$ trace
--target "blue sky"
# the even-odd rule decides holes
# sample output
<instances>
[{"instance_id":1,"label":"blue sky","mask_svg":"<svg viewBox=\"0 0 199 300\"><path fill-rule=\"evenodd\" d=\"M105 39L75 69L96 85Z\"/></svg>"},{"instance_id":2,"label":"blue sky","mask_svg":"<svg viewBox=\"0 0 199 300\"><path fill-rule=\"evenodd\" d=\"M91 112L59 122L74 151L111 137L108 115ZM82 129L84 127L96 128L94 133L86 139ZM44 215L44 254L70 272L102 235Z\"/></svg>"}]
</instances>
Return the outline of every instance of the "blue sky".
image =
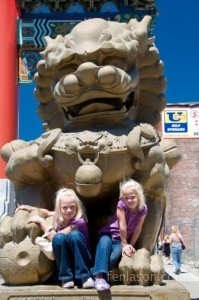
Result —
<instances>
[{"instance_id":1,"label":"blue sky","mask_svg":"<svg viewBox=\"0 0 199 300\"><path fill-rule=\"evenodd\" d=\"M195 102L199 103L199 23L198 18L199 4L199 0L156 0L156 3L159 14L157 18L154 34L156 37L155 43L158 48L160 53L160 57L163 61L165 66L165 75L167 79L167 88L165 93L168 104ZM43 131L42 127L42 123L36 112L39 103L35 99L33 95L33 85L27 85L20 87L19 129L19 138L23 139L27 141L39 137Z\"/></svg>"},{"instance_id":2,"label":"blue sky","mask_svg":"<svg viewBox=\"0 0 199 300\"><path fill-rule=\"evenodd\" d=\"M156 0L157 7L160 14L157 18L154 34L156 38L155 42L160 52L160 56L165 65L165 75L167 79L167 86L166 95L168 103L180 103L195 102L199 103L199 22L198 18L199 4L199 0L191 0L187 1L183 0Z\"/></svg>"}]
</instances>

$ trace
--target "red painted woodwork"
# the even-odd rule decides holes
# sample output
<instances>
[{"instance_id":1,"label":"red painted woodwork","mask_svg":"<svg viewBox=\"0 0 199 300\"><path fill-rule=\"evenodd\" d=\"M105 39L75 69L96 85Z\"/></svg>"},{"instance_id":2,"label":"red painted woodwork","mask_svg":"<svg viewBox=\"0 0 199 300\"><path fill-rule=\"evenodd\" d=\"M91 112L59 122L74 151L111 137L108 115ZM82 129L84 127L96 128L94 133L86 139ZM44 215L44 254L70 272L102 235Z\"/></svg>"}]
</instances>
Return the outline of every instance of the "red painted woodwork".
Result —
<instances>
[{"instance_id":1,"label":"red painted woodwork","mask_svg":"<svg viewBox=\"0 0 199 300\"><path fill-rule=\"evenodd\" d=\"M1 0L0 19L0 148L6 143L12 140L17 138L18 122L18 107L17 84L17 64L18 66L17 59L17 19L18 13L15 0ZM0 157L0 178L5 178L4 169L5 171L5 163Z\"/></svg>"}]
</instances>

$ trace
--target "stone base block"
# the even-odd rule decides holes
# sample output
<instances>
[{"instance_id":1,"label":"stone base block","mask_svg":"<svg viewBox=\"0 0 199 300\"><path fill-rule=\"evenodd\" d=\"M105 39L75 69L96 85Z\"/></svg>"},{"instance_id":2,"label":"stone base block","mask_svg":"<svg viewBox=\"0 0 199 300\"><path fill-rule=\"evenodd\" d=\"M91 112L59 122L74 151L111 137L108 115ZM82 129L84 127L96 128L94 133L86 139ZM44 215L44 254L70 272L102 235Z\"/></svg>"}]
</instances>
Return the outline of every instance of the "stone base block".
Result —
<instances>
[{"instance_id":1,"label":"stone base block","mask_svg":"<svg viewBox=\"0 0 199 300\"><path fill-rule=\"evenodd\" d=\"M67 300L65 299L75 300L140 300L190 300L190 295L188 291L180 284L175 281L169 280L162 282L164 283L160 286L157 285L144 287L136 285L132 286L128 286L120 285L112 286L110 292L97 292L96 290L92 289L85 290L77 288L71 289L64 289L57 285L43 285L21 286L6 286L1 280L0 289L0 299L3 300Z\"/></svg>"}]
</instances>

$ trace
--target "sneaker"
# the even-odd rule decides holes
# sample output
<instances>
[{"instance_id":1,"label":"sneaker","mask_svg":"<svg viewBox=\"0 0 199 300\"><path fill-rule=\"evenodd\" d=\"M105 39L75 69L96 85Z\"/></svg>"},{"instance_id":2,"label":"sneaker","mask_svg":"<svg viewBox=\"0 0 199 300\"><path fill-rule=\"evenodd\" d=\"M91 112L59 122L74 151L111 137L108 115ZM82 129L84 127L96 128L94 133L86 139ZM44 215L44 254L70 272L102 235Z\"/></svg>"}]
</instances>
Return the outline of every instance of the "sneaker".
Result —
<instances>
[{"instance_id":1,"label":"sneaker","mask_svg":"<svg viewBox=\"0 0 199 300\"><path fill-rule=\"evenodd\" d=\"M99 291L105 291L110 290L110 286L106 281L105 279L101 278L97 279L95 279L94 285L96 290Z\"/></svg>"},{"instance_id":2,"label":"sneaker","mask_svg":"<svg viewBox=\"0 0 199 300\"><path fill-rule=\"evenodd\" d=\"M74 288L74 282L72 281L62 281L62 287L65 288Z\"/></svg>"},{"instance_id":3,"label":"sneaker","mask_svg":"<svg viewBox=\"0 0 199 300\"><path fill-rule=\"evenodd\" d=\"M88 278L83 278L82 281L82 288L85 289L94 288L94 282L92 278L90 277Z\"/></svg>"}]
</instances>

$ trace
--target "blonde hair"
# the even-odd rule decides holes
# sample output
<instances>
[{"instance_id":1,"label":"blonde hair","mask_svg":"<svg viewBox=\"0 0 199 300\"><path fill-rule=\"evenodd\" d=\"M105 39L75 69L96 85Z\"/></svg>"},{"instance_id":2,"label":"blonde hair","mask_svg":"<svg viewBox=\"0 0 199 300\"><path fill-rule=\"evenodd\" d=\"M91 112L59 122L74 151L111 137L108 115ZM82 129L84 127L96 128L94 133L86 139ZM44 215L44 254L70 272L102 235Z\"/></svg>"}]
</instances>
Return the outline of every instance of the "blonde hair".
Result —
<instances>
[{"instance_id":1,"label":"blonde hair","mask_svg":"<svg viewBox=\"0 0 199 300\"><path fill-rule=\"evenodd\" d=\"M120 198L124 197L123 196L123 194L126 188L131 188L137 196L139 201L138 205L138 209L141 210L145 205L145 197L142 186L136 181L132 179L127 179L129 180L122 181L120 184Z\"/></svg>"},{"instance_id":2,"label":"blonde hair","mask_svg":"<svg viewBox=\"0 0 199 300\"><path fill-rule=\"evenodd\" d=\"M72 198L75 202L77 207L76 216L75 214L75 219L77 219L83 216L86 218L85 209L81 201L78 197L74 190L67 188L62 188L57 191L55 201L55 211L57 215L57 221L59 224L60 226L64 220L64 219L61 213L61 201L63 197L64 196L68 196Z\"/></svg>"},{"instance_id":3,"label":"blonde hair","mask_svg":"<svg viewBox=\"0 0 199 300\"><path fill-rule=\"evenodd\" d=\"M176 233L180 233L179 227L177 226L172 226L172 232Z\"/></svg>"}]
</instances>

